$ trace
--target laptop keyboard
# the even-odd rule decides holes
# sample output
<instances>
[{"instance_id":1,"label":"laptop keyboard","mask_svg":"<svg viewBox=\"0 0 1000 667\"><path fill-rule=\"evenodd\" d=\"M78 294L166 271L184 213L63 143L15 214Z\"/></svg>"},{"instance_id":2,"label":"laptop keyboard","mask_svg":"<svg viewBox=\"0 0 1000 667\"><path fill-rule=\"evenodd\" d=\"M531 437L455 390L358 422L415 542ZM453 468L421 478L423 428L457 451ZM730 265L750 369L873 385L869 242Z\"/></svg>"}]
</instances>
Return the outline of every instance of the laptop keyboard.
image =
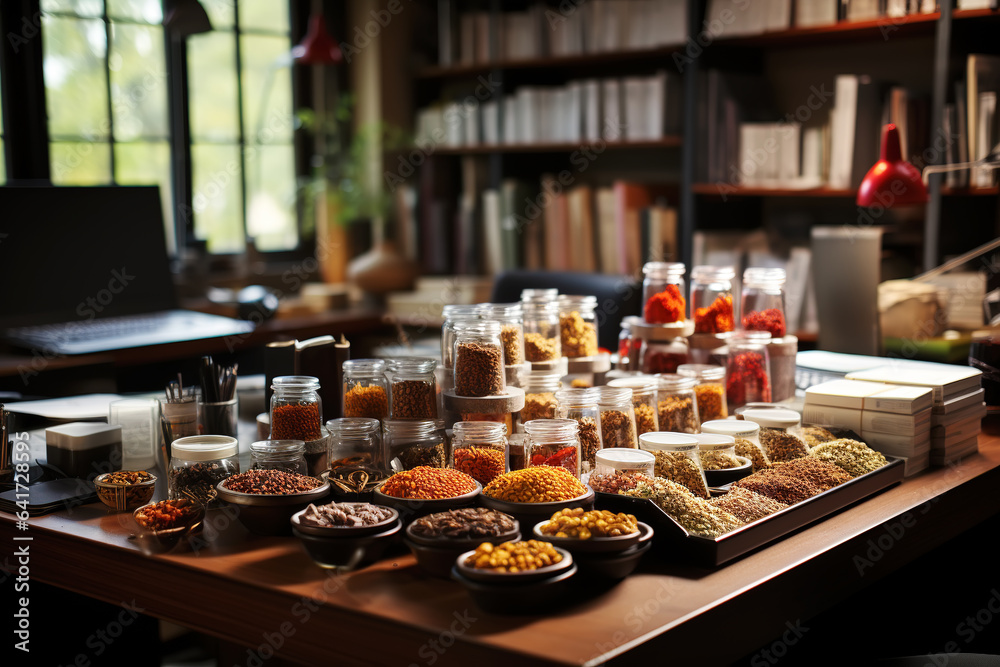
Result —
<instances>
[{"instance_id":1,"label":"laptop keyboard","mask_svg":"<svg viewBox=\"0 0 1000 667\"><path fill-rule=\"evenodd\" d=\"M8 336L54 343L59 342L82 341L129 336L151 332L162 326L170 316L166 313L148 314L105 318L69 323L63 323L16 328L8 330Z\"/></svg>"}]
</instances>

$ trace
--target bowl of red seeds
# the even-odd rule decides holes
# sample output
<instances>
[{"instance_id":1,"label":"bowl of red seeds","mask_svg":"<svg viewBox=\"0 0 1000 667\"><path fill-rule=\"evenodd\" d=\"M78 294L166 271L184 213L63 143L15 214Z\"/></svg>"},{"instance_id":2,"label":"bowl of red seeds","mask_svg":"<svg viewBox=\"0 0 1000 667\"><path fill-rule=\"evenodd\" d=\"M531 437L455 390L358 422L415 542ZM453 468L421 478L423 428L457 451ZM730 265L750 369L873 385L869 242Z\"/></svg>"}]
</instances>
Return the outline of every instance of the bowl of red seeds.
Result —
<instances>
[{"instance_id":1,"label":"bowl of red seeds","mask_svg":"<svg viewBox=\"0 0 1000 667\"><path fill-rule=\"evenodd\" d=\"M468 474L454 469L418 466L410 470L398 472L391 476L374 491L374 503L395 508L406 525L418 518L432 513L473 506L483 487Z\"/></svg>"},{"instance_id":2,"label":"bowl of red seeds","mask_svg":"<svg viewBox=\"0 0 1000 667\"><path fill-rule=\"evenodd\" d=\"M230 505L236 510L238 519L251 532L266 535L286 535L291 533L290 517L313 503L323 500L330 492L329 483L315 477L273 469L254 468L228 477L217 484L218 499Z\"/></svg>"},{"instance_id":3,"label":"bowl of red seeds","mask_svg":"<svg viewBox=\"0 0 1000 667\"><path fill-rule=\"evenodd\" d=\"M134 510L133 517L139 528L135 538L143 549L150 552L163 552L172 549L183 538L200 529L206 511L202 504L187 498L179 498L147 504Z\"/></svg>"}]
</instances>

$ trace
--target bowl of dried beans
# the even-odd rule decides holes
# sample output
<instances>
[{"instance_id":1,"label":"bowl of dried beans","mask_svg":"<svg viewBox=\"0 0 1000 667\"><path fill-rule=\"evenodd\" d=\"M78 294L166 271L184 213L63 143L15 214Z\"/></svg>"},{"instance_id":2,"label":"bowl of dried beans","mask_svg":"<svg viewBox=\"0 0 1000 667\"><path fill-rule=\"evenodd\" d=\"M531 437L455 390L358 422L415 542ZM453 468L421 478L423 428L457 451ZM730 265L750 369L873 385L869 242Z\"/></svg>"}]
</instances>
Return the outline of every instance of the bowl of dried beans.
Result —
<instances>
[{"instance_id":1,"label":"bowl of dried beans","mask_svg":"<svg viewBox=\"0 0 1000 667\"><path fill-rule=\"evenodd\" d=\"M292 515L329 495L330 484L318 478L279 470L254 468L228 477L216 485L219 500L236 507L239 520L251 532L264 535L286 535L291 533L290 519Z\"/></svg>"}]
</instances>

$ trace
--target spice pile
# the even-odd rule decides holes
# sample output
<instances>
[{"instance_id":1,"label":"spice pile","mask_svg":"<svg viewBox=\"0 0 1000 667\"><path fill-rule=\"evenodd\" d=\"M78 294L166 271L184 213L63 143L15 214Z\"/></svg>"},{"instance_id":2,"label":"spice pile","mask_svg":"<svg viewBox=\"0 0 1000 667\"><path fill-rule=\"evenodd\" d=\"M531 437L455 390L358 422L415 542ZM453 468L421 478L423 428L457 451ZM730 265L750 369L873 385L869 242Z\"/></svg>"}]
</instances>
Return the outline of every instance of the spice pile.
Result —
<instances>
[{"instance_id":1,"label":"spice pile","mask_svg":"<svg viewBox=\"0 0 1000 667\"><path fill-rule=\"evenodd\" d=\"M308 492L321 486L323 482L316 478L275 469L266 469L256 468L231 476L222 484L228 490L241 493L260 495L288 495Z\"/></svg>"},{"instance_id":2,"label":"spice pile","mask_svg":"<svg viewBox=\"0 0 1000 667\"><path fill-rule=\"evenodd\" d=\"M547 338L539 333L532 332L524 334L525 346L525 358L531 362L537 362L550 361L556 359L557 351L559 347L559 338Z\"/></svg>"},{"instance_id":3,"label":"spice pile","mask_svg":"<svg viewBox=\"0 0 1000 667\"><path fill-rule=\"evenodd\" d=\"M743 464L733 455L725 451L705 451L700 453L700 461L704 470L718 470L729 469L738 467Z\"/></svg>"},{"instance_id":4,"label":"spice pile","mask_svg":"<svg viewBox=\"0 0 1000 667\"><path fill-rule=\"evenodd\" d=\"M725 390L721 384L713 383L698 384L694 389L697 403L699 419L703 422L720 419L725 419L728 415L727 407L725 401Z\"/></svg>"},{"instance_id":5,"label":"spice pile","mask_svg":"<svg viewBox=\"0 0 1000 667\"><path fill-rule=\"evenodd\" d=\"M677 285L668 284L663 291L652 295L645 303L643 316L646 323L665 324L677 322L685 320L686 302Z\"/></svg>"},{"instance_id":6,"label":"spice pile","mask_svg":"<svg viewBox=\"0 0 1000 667\"><path fill-rule=\"evenodd\" d=\"M372 526L387 520L393 516L393 512L387 508L367 503L330 503L330 504L318 506L310 504L305 511L299 518L300 524L315 527L355 527Z\"/></svg>"},{"instance_id":7,"label":"spice pile","mask_svg":"<svg viewBox=\"0 0 1000 667\"><path fill-rule=\"evenodd\" d=\"M566 501L580 497L588 492L587 487L565 468L546 466L537 466L518 470L513 470L496 478L482 490L484 494L496 499L510 502L533 503Z\"/></svg>"},{"instance_id":8,"label":"spice pile","mask_svg":"<svg viewBox=\"0 0 1000 667\"><path fill-rule=\"evenodd\" d=\"M712 505L731 514L744 523L752 522L788 507L788 505L744 488L734 487L724 495L710 500Z\"/></svg>"},{"instance_id":9,"label":"spice pile","mask_svg":"<svg viewBox=\"0 0 1000 667\"><path fill-rule=\"evenodd\" d=\"M480 397L502 394L504 383L504 363L502 350L497 346L471 342L462 342L457 345L455 365L455 393L460 396Z\"/></svg>"},{"instance_id":10,"label":"spice pile","mask_svg":"<svg viewBox=\"0 0 1000 667\"><path fill-rule=\"evenodd\" d=\"M523 364L521 337L521 329L516 325L506 324L501 327L500 336L504 354L505 364L509 366Z\"/></svg>"},{"instance_id":11,"label":"spice pile","mask_svg":"<svg viewBox=\"0 0 1000 667\"><path fill-rule=\"evenodd\" d=\"M810 452L808 456L834 464L855 477L877 470L888 463L884 455L861 442L849 439L841 439L816 445Z\"/></svg>"},{"instance_id":12,"label":"spice pile","mask_svg":"<svg viewBox=\"0 0 1000 667\"><path fill-rule=\"evenodd\" d=\"M561 344L563 356L574 358L595 356L598 350L596 326L592 323L585 321L578 311L573 311L565 315L560 315L560 328Z\"/></svg>"},{"instance_id":13,"label":"spice pile","mask_svg":"<svg viewBox=\"0 0 1000 667\"><path fill-rule=\"evenodd\" d=\"M391 385L392 403L392 413L394 419L435 419L437 415L437 403L432 383L418 380L404 380L395 382Z\"/></svg>"},{"instance_id":14,"label":"spice pile","mask_svg":"<svg viewBox=\"0 0 1000 667\"><path fill-rule=\"evenodd\" d=\"M812 448L825 442L829 442L837 439L835 435L823 427L817 426L806 426L801 429L802 437L808 447Z\"/></svg>"},{"instance_id":15,"label":"spice pile","mask_svg":"<svg viewBox=\"0 0 1000 667\"><path fill-rule=\"evenodd\" d=\"M187 498L161 501L137 510L134 516L138 524L145 529L156 531L167 530L185 526L199 515L199 505Z\"/></svg>"},{"instance_id":16,"label":"spice pile","mask_svg":"<svg viewBox=\"0 0 1000 667\"><path fill-rule=\"evenodd\" d=\"M322 438L320 427L321 417L318 403L310 402L311 403L275 405L271 414L271 439L285 439L300 440L307 442Z\"/></svg>"},{"instance_id":17,"label":"spice pile","mask_svg":"<svg viewBox=\"0 0 1000 667\"><path fill-rule=\"evenodd\" d=\"M581 508L574 508L560 510L554 514L549 521L541 525L539 531L545 535L563 538L588 539L595 538L624 536L638 532L637 518L633 515L600 510L585 511Z\"/></svg>"},{"instance_id":18,"label":"spice pile","mask_svg":"<svg viewBox=\"0 0 1000 667\"><path fill-rule=\"evenodd\" d=\"M106 474L99 484L95 484L98 497L107 505L120 511L147 503L151 498L155 489L151 482L155 479L147 471L116 471Z\"/></svg>"},{"instance_id":19,"label":"spice pile","mask_svg":"<svg viewBox=\"0 0 1000 667\"><path fill-rule=\"evenodd\" d=\"M637 473L615 474L592 474L587 482L595 492L614 494L619 494L635 488L638 481L644 479L648 479L648 477L642 473L636 472Z\"/></svg>"},{"instance_id":20,"label":"spice pile","mask_svg":"<svg viewBox=\"0 0 1000 667\"><path fill-rule=\"evenodd\" d=\"M745 438L736 438L735 445L735 449L737 456L741 456L749 459L752 464L752 472L757 472L766 469L770 467L770 463L763 449L752 441Z\"/></svg>"},{"instance_id":21,"label":"spice pile","mask_svg":"<svg viewBox=\"0 0 1000 667\"><path fill-rule=\"evenodd\" d=\"M772 469L752 474L735 482L732 488L744 488L789 505L802 501L815 495L823 490L820 486L807 480L791 476Z\"/></svg>"},{"instance_id":22,"label":"spice pile","mask_svg":"<svg viewBox=\"0 0 1000 667\"><path fill-rule=\"evenodd\" d=\"M657 431L657 413L651 405L644 403L639 403L634 406L636 418L637 435L641 435L645 433Z\"/></svg>"},{"instance_id":23,"label":"spice pile","mask_svg":"<svg viewBox=\"0 0 1000 667\"><path fill-rule=\"evenodd\" d=\"M491 570L498 572L514 573L538 569L544 567L554 565L562 561L562 556L551 543L532 540L515 542L506 542L496 546L488 542L480 545L473 554L466 559L465 566L476 569Z\"/></svg>"},{"instance_id":24,"label":"spice pile","mask_svg":"<svg viewBox=\"0 0 1000 667\"><path fill-rule=\"evenodd\" d=\"M399 472L389 477L379 489L383 494L397 498L426 500L452 498L472 492L477 488L476 481L465 473L458 470L421 466L410 470Z\"/></svg>"},{"instance_id":25,"label":"spice pile","mask_svg":"<svg viewBox=\"0 0 1000 667\"><path fill-rule=\"evenodd\" d=\"M636 448L636 438L631 415L619 410L601 410L600 415L601 435L604 448L618 447Z\"/></svg>"},{"instance_id":26,"label":"spice pile","mask_svg":"<svg viewBox=\"0 0 1000 667\"><path fill-rule=\"evenodd\" d=\"M781 429L760 427L759 439L769 461L773 463L788 461L805 456L809 453L804 442L788 432Z\"/></svg>"},{"instance_id":27,"label":"spice pile","mask_svg":"<svg viewBox=\"0 0 1000 667\"><path fill-rule=\"evenodd\" d=\"M168 474L168 479L172 495L180 495L202 503L208 503L214 500L217 495L216 485L238 470L235 466L215 461L210 462L196 462L186 466L177 468L172 467Z\"/></svg>"},{"instance_id":28,"label":"spice pile","mask_svg":"<svg viewBox=\"0 0 1000 667\"><path fill-rule=\"evenodd\" d=\"M753 311L746 314L742 317L742 325L745 330L767 331L771 333L772 338L780 338L784 336L786 332L786 324L784 314L780 309L773 308L760 311Z\"/></svg>"},{"instance_id":29,"label":"spice pile","mask_svg":"<svg viewBox=\"0 0 1000 667\"><path fill-rule=\"evenodd\" d=\"M600 434L596 420L591 417L576 419L579 427L579 437L581 445L581 457L582 461L589 463L591 470L596 464L596 453L601 447Z\"/></svg>"},{"instance_id":30,"label":"spice pile","mask_svg":"<svg viewBox=\"0 0 1000 667\"><path fill-rule=\"evenodd\" d=\"M454 468L467 474L480 483L486 485L498 476L504 473L506 465L505 452L498 447L471 446L456 448L453 453L454 461Z\"/></svg>"},{"instance_id":31,"label":"spice pile","mask_svg":"<svg viewBox=\"0 0 1000 667\"><path fill-rule=\"evenodd\" d=\"M659 430L673 432L694 433L699 429L694 409L694 402L690 397L668 396L658 402Z\"/></svg>"},{"instance_id":32,"label":"spice pile","mask_svg":"<svg viewBox=\"0 0 1000 667\"><path fill-rule=\"evenodd\" d=\"M675 452L659 450L653 452L655 457L654 468L654 476L671 481L684 486L694 494L703 498L709 498L710 496L703 472L696 463L683 452Z\"/></svg>"},{"instance_id":33,"label":"spice pile","mask_svg":"<svg viewBox=\"0 0 1000 667\"><path fill-rule=\"evenodd\" d=\"M152 475L146 471L130 471L122 470L110 473L100 481L105 484L127 486L149 482L153 479Z\"/></svg>"},{"instance_id":34,"label":"spice pile","mask_svg":"<svg viewBox=\"0 0 1000 667\"><path fill-rule=\"evenodd\" d=\"M377 385L366 386L355 383L344 395L344 417L353 418L362 418L385 419L388 414L388 401L385 389Z\"/></svg>"},{"instance_id":35,"label":"spice pile","mask_svg":"<svg viewBox=\"0 0 1000 667\"><path fill-rule=\"evenodd\" d=\"M410 470L422 466L441 468L446 467L446 450L443 442L431 445L413 445L401 447L391 458L398 458L400 463L405 470Z\"/></svg>"},{"instance_id":36,"label":"spice pile","mask_svg":"<svg viewBox=\"0 0 1000 667\"><path fill-rule=\"evenodd\" d=\"M634 489L624 492L627 496L651 499L676 521L690 533L704 537L715 538L740 526L741 522L733 515L692 494L687 487L668 480L656 478L652 479L638 479Z\"/></svg>"},{"instance_id":37,"label":"spice pile","mask_svg":"<svg viewBox=\"0 0 1000 667\"><path fill-rule=\"evenodd\" d=\"M766 360L762 354L755 351L743 351L730 355L729 362L730 371L727 375L726 393L728 404L734 407L740 407L749 402L770 402L772 397L770 379L768 375ZM706 420L703 414L701 419Z\"/></svg>"},{"instance_id":38,"label":"spice pile","mask_svg":"<svg viewBox=\"0 0 1000 667\"><path fill-rule=\"evenodd\" d=\"M538 419L551 419L555 417L555 412L557 405L554 393L548 392L541 393L529 393L525 395L525 403L520 413L521 423Z\"/></svg>"},{"instance_id":39,"label":"spice pile","mask_svg":"<svg viewBox=\"0 0 1000 667\"><path fill-rule=\"evenodd\" d=\"M416 536L427 538L471 539L498 537L513 532L516 527L516 520L508 514L485 508L478 507L451 510L422 517L413 522L409 529Z\"/></svg>"},{"instance_id":40,"label":"spice pile","mask_svg":"<svg viewBox=\"0 0 1000 667\"><path fill-rule=\"evenodd\" d=\"M812 457L804 457L789 462L777 464L770 469L762 473L767 475L778 474L802 480L814 485L822 491L824 491L851 480L853 476L834 464Z\"/></svg>"},{"instance_id":41,"label":"spice pile","mask_svg":"<svg viewBox=\"0 0 1000 667\"><path fill-rule=\"evenodd\" d=\"M720 333L734 331L733 299L731 294L720 294L708 307L696 308L693 316L696 333Z\"/></svg>"}]
</instances>

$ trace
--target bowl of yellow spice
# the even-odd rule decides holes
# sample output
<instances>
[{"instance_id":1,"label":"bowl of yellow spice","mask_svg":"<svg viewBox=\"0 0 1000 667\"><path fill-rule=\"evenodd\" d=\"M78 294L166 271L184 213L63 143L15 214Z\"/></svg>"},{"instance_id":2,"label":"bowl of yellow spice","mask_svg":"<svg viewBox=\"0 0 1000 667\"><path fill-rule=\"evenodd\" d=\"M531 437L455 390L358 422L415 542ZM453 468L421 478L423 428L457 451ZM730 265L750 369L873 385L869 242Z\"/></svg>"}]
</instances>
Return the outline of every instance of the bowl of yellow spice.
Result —
<instances>
[{"instance_id":1,"label":"bowl of yellow spice","mask_svg":"<svg viewBox=\"0 0 1000 667\"><path fill-rule=\"evenodd\" d=\"M560 510L570 508L591 509L594 504L595 492L565 468L542 465L511 471L497 477L484 488L479 500L483 506L512 515L524 526L530 526Z\"/></svg>"}]
</instances>

